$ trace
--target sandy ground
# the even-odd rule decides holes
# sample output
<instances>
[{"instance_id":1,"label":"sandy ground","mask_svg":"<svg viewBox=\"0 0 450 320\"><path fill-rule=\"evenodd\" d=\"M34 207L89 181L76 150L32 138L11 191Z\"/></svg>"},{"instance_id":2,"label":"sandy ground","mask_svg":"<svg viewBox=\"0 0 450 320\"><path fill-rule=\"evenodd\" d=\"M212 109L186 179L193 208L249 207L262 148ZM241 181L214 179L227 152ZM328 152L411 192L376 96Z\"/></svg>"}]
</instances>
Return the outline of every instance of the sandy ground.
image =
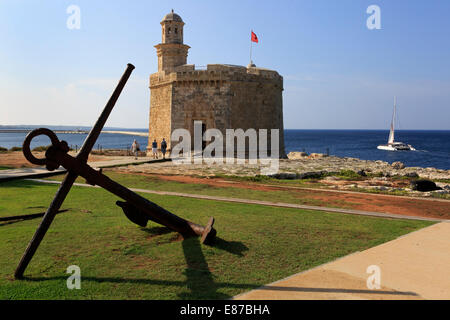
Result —
<instances>
[{"instance_id":1,"label":"sandy ground","mask_svg":"<svg viewBox=\"0 0 450 320\"><path fill-rule=\"evenodd\" d=\"M156 177L162 180L196 184L206 184L215 187L228 187L266 191L282 190L294 194L303 204L318 205L318 201L325 206L386 213L390 213L423 217L429 217L441 219L450 219L450 201L433 201L416 198L388 197L381 195L365 193L348 193L342 192L338 193L324 190L320 191L287 187L283 186L267 186L256 183L244 182L235 183L222 179L204 178L176 175L171 176L146 174L140 174Z\"/></svg>"},{"instance_id":2,"label":"sandy ground","mask_svg":"<svg viewBox=\"0 0 450 320\"><path fill-rule=\"evenodd\" d=\"M0 166L4 166L14 168L22 168L35 167L39 167L39 166L32 164L26 159L21 151L16 151L12 152L0 152ZM88 160L93 162L98 161L103 161L107 160L118 157L113 157L94 155L91 154ZM33 155L38 158L45 158L45 152L33 152ZM72 155L76 155L72 152L68 153Z\"/></svg>"}]
</instances>

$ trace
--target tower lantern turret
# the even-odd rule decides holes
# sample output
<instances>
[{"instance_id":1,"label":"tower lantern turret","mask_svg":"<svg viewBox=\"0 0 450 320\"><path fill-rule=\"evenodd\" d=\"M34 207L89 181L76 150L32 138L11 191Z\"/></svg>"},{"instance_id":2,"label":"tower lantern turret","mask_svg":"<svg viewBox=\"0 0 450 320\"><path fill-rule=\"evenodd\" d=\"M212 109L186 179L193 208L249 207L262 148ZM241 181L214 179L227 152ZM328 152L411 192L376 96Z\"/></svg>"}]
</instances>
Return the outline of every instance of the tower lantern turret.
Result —
<instances>
[{"instance_id":1,"label":"tower lantern turret","mask_svg":"<svg viewBox=\"0 0 450 320\"><path fill-rule=\"evenodd\" d=\"M181 17L172 10L170 13L165 16L161 22L162 30L162 43L156 45L158 60L158 72L165 71L171 72L177 67L186 64L189 46L183 44L183 31L184 23Z\"/></svg>"},{"instance_id":2,"label":"tower lantern turret","mask_svg":"<svg viewBox=\"0 0 450 320\"><path fill-rule=\"evenodd\" d=\"M183 30L184 22L178 14L174 13L173 8L171 12L166 15L161 22L162 30L162 43L174 43L183 44Z\"/></svg>"}]
</instances>

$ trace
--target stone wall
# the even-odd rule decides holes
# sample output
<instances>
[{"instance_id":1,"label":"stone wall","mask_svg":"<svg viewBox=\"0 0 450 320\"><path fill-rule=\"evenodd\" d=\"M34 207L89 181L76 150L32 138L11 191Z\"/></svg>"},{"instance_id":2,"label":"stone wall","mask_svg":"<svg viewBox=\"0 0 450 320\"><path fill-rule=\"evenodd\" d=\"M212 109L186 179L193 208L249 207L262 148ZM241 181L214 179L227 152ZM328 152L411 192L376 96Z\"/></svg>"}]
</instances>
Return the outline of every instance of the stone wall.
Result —
<instances>
[{"instance_id":1,"label":"stone wall","mask_svg":"<svg viewBox=\"0 0 450 320\"><path fill-rule=\"evenodd\" d=\"M248 81L234 81L231 83L232 101L230 107L231 109L230 128L241 128L245 130L252 128L257 130L262 129L268 129L268 142L270 145L270 129L279 129L279 137L280 157L285 157L284 150L284 137L283 124L282 101L282 82L264 79L259 78Z\"/></svg>"},{"instance_id":2,"label":"stone wall","mask_svg":"<svg viewBox=\"0 0 450 320\"><path fill-rule=\"evenodd\" d=\"M171 128L172 84L170 83L166 83L161 85L151 88L150 99L150 103L151 107L150 110L149 133L149 137L147 150L151 153L151 144L155 138L158 143L159 148L163 137L170 142Z\"/></svg>"},{"instance_id":3,"label":"stone wall","mask_svg":"<svg viewBox=\"0 0 450 320\"><path fill-rule=\"evenodd\" d=\"M184 128L190 131L193 139L193 121L199 120L206 124L206 129L217 128L225 135L225 129L267 129L270 135L270 129L280 129L280 156L285 157L284 148L282 102L283 78L275 71L257 68L248 68L240 66L222 65L208 65L207 70L195 70L194 65L184 65L176 68L174 72L159 72L150 76L151 100L150 123L149 143L156 137L158 144L164 136L168 142L168 148L172 148L169 132L179 128Z\"/></svg>"},{"instance_id":4,"label":"stone wall","mask_svg":"<svg viewBox=\"0 0 450 320\"><path fill-rule=\"evenodd\" d=\"M230 87L229 83L209 81L195 82L183 81L174 83L172 106L172 130L183 128L189 130L192 138L194 137L193 124L196 119L207 125L205 129L216 128L224 132L229 123L231 98L230 93Z\"/></svg>"}]
</instances>

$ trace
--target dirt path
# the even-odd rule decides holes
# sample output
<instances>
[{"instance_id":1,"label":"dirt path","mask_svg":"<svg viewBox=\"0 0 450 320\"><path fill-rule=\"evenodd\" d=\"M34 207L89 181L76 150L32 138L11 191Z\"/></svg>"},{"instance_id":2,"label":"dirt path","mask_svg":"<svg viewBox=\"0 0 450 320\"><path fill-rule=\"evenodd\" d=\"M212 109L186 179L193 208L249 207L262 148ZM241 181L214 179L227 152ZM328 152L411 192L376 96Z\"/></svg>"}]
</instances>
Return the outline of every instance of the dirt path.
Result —
<instances>
[{"instance_id":1,"label":"dirt path","mask_svg":"<svg viewBox=\"0 0 450 320\"><path fill-rule=\"evenodd\" d=\"M323 206L344 208L365 211L381 212L422 217L428 217L442 219L450 219L450 201L432 201L415 198L395 197L387 197L382 195L359 193L334 192L325 190L321 191L297 188L293 188L262 185L257 183L228 181L223 179L200 178L196 177L175 175L170 176L166 175L157 175L140 173L145 175L168 181L173 181L190 184L204 184L216 187L227 187L266 191L285 191L295 195L301 203L318 205L318 202L323 203Z\"/></svg>"},{"instance_id":2,"label":"dirt path","mask_svg":"<svg viewBox=\"0 0 450 320\"><path fill-rule=\"evenodd\" d=\"M4 166L14 168L21 168L40 167L37 165L31 164L23 155L22 151L16 151L12 152L0 152L0 166ZM104 156L90 155L88 161L92 162L109 160L111 158ZM33 155L38 158L45 158L45 152L33 152ZM75 154L69 153L73 155Z\"/></svg>"}]
</instances>

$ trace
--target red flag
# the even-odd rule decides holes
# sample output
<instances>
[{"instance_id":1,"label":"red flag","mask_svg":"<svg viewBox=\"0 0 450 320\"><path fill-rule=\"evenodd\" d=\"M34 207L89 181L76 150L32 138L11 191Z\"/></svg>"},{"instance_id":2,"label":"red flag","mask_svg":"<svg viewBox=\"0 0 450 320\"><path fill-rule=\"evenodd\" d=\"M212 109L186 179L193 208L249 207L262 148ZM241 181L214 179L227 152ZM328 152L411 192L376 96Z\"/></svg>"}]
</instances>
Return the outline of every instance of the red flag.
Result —
<instances>
[{"instance_id":1,"label":"red flag","mask_svg":"<svg viewBox=\"0 0 450 320\"><path fill-rule=\"evenodd\" d=\"M254 42L258 43L258 38L254 32L252 30L251 33L251 41Z\"/></svg>"}]
</instances>

